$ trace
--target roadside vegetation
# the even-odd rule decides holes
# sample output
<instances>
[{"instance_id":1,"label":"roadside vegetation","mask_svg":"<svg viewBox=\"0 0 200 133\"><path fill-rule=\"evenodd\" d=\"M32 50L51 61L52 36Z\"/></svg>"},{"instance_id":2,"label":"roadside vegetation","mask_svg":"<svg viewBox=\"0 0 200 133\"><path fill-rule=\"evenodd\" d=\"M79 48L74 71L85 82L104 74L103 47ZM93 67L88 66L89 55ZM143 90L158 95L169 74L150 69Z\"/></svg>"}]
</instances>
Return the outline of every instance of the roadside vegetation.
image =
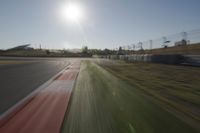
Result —
<instances>
[{"instance_id":1,"label":"roadside vegetation","mask_svg":"<svg viewBox=\"0 0 200 133\"><path fill-rule=\"evenodd\" d=\"M157 104L171 112L175 115L195 128L199 128L200 118L200 77L200 68L196 67L183 66L169 65L162 64L144 63L126 63L122 61L116 61L102 60L97 63L114 75L124 80L130 84L134 86L141 91Z\"/></svg>"},{"instance_id":2,"label":"roadside vegetation","mask_svg":"<svg viewBox=\"0 0 200 133\"><path fill-rule=\"evenodd\" d=\"M133 133L198 133L194 129L171 113L167 111L161 107L156 103L148 98L143 92L138 90L140 89L128 79L118 76L124 74L119 70L115 68L120 67L127 69L126 65L129 64L124 64L113 62L107 62L100 60L96 62L90 61L83 61L81 67L80 71L75 88L73 94L71 98L71 102L65 117L62 128L61 132L66 133ZM139 82L135 78L134 81ZM119 74L114 74L119 71Z\"/></svg>"}]
</instances>

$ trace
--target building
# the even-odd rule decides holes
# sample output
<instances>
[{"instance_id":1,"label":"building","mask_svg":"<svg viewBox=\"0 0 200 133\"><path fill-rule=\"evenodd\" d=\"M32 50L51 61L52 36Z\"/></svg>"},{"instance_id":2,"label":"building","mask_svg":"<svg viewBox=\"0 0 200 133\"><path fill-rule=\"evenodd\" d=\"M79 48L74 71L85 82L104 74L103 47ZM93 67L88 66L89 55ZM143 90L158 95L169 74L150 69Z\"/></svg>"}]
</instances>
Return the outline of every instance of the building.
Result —
<instances>
[{"instance_id":1,"label":"building","mask_svg":"<svg viewBox=\"0 0 200 133\"><path fill-rule=\"evenodd\" d=\"M32 44L24 44L26 45L22 45L18 46L8 49L9 50L33 50L33 48L29 46Z\"/></svg>"},{"instance_id":2,"label":"building","mask_svg":"<svg viewBox=\"0 0 200 133\"><path fill-rule=\"evenodd\" d=\"M187 41L183 39L183 40L176 42L175 41L175 46L178 46L187 45Z\"/></svg>"}]
</instances>

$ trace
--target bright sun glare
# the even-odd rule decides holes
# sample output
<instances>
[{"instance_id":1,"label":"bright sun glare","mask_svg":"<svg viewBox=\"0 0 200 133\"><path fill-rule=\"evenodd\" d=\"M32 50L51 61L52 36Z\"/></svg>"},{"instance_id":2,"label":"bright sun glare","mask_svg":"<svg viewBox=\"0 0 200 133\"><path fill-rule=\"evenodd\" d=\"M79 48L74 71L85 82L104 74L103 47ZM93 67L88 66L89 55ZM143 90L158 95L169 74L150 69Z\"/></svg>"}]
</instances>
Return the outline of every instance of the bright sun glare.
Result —
<instances>
[{"instance_id":1,"label":"bright sun glare","mask_svg":"<svg viewBox=\"0 0 200 133\"><path fill-rule=\"evenodd\" d=\"M82 16L82 12L81 8L78 4L74 3L68 3L64 5L61 7L61 13L62 17L66 20L68 20L76 22L80 21L80 20Z\"/></svg>"}]
</instances>

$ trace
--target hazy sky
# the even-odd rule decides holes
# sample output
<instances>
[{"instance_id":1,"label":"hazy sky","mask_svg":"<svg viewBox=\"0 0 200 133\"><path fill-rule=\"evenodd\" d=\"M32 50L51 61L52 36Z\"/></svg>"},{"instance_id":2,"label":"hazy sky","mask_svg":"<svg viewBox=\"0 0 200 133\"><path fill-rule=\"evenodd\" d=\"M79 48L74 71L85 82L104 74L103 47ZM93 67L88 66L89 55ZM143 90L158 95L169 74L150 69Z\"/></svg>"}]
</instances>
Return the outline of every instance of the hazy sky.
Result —
<instances>
[{"instance_id":1,"label":"hazy sky","mask_svg":"<svg viewBox=\"0 0 200 133\"><path fill-rule=\"evenodd\" d=\"M200 28L200 0L73 0L80 5L82 12L82 17L77 23L70 21L66 21L58 14L59 9L64 2L64 0L0 0L0 49L5 49L14 46L29 43L33 44L32 47L37 47L42 43L42 47L51 48L80 48L84 45L86 45L90 48L114 48L120 45L130 44L136 42L157 38L161 36L180 32Z\"/></svg>"}]
</instances>

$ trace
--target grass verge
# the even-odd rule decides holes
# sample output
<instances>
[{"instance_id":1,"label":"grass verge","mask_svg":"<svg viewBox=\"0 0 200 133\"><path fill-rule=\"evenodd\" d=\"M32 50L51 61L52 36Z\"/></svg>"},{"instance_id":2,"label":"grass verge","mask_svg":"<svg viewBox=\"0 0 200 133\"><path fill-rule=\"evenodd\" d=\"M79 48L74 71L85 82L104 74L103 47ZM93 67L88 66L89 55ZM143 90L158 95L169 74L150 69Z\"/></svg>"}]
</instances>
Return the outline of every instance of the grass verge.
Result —
<instances>
[{"instance_id":1,"label":"grass verge","mask_svg":"<svg viewBox=\"0 0 200 133\"><path fill-rule=\"evenodd\" d=\"M151 97L152 97L154 101L164 108L172 112L177 116L195 128L199 129L200 115L200 87L199 89L200 83L200 68L196 67L190 67L170 65L159 64L147 63L135 63L131 64L120 61L121 62L116 62L105 60L103 60L97 63L101 65L101 66L116 76L126 81L137 88L138 90L142 90L146 94Z\"/></svg>"},{"instance_id":2,"label":"grass verge","mask_svg":"<svg viewBox=\"0 0 200 133\"><path fill-rule=\"evenodd\" d=\"M194 133L198 131L196 131L185 123L173 115L156 104L147 99L137 88L114 75L109 72L100 66L90 61L84 61L82 63L80 71L68 111L67 111L61 132L64 133L162 133L175 133L179 132L184 133Z\"/></svg>"}]
</instances>

